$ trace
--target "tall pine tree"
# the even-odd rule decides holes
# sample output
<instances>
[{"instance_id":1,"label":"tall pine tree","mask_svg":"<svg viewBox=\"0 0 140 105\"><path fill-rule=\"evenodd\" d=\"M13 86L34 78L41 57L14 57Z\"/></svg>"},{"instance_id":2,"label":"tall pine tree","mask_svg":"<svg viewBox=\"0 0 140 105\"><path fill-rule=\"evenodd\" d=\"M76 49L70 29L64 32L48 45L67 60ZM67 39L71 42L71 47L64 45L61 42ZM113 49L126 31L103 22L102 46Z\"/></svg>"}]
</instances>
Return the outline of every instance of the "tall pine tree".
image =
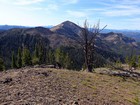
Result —
<instances>
[{"instance_id":1,"label":"tall pine tree","mask_svg":"<svg viewBox=\"0 0 140 105\"><path fill-rule=\"evenodd\" d=\"M72 61L71 60L69 54L64 52L61 48L57 48L55 51L55 61L59 63L59 65L60 63L63 68L72 69L73 67Z\"/></svg>"},{"instance_id":2,"label":"tall pine tree","mask_svg":"<svg viewBox=\"0 0 140 105\"><path fill-rule=\"evenodd\" d=\"M61 62L62 60L62 53L60 48L57 48L55 51L55 61L59 63L63 63Z\"/></svg>"},{"instance_id":3,"label":"tall pine tree","mask_svg":"<svg viewBox=\"0 0 140 105\"><path fill-rule=\"evenodd\" d=\"M36 42L35 48L32 59L32 64L34 65L39 64L39 47L37 43Z\"/></svg>"},{"instance_id":4,"label":"tall pine tree","mask_svg":"<svg viewBox=\"0 0 140 105\"><path fill-rule=\"evenodd\" d=\"M62 55L66 55L64 57L64 64L66 69L71 69L72 67L71 68L72 64L71 66L71 60L68 53Z\"/></svg>"},{"instance_id":5,"label":"tall pine tree","mask_svg":"<svg viewBox=\"0 0 140 105\"><path fill-rule=\"evenodd\" d=\"M136 66L136 56L132 56L131 60L130 61L130 67L132 67L136 68L137 64Z\"/></svg>"},{"instance_id":6,"label":"tall pine tree","mask_svg":"<svg viewBox=\"0 0 140 105\"><path fill-rule=\"evenodd\" d=\"M125 59L125 63L128 64L129 64L130 60L128 56L126 56Z\"/></svg>"},{"instance_id":7,"label":"tall pine tree","mask_svg":"<svg viewBox=\"0 0 140 105\"><path fill-rule=\"evenodd\" d=\"M46 58L48 58L46 60L47 64L54 64L55 62L54 52L53 52L50 48L46 54Z\"/></svg>"},{"instance_id":8,"label":"tall pine tree","mask_svg":"<svg viewBox=\"0 0 140 105\"><path fill-rule=\"evenodd\" d=\"M28 66L32 64L32 61L29 49L25 47L23 48L22 57L22 65L24 66Z\"/></svg>"},{"instance_id":9,"label":"tall pine tree","mask_svg":"<svg viewBox=\"0 0 140 105\"><path fill-rule=\"evenodd\" d=\"M14 54L14 50L12 53L12 59L11 68L17 68L15 55Z\"/></svg>"},{"instance_id":10,"label":"tall pine tree","mask_svg":"<svg viewBox=\"0 0 140 105\"><path fill-rule=\"evenodd\" d=\"M2 58L0 58L0 71L3 71L5 69L4 62Z\"/></svg>"},{"instance_id":11,"label":"tall pine tree","mask_svg":"<svg viewBox=\"0 0 140 105\"><path fill-rule=\"evenodd\" d=\"M40 41L39 45L39 49L38 47L39 53L39 58L38 56L39 60L39 64L45 64L46 62L46 51L44 50L46 50L43 42L41 43Z\"/></svg>"},{"instance_id":12,"label":"tall pine tree","mask_svg":"<svg viewBox=\"0 0 140 105\"><path fill-rule=\"evenodd\" d=\"M138 57L138 67L140 70L140 54Z\"/></svg>"},{"instance_id":13,"label":"tall pine tree","mask_svg":"<svg viewBox=\"0 0 140 105\"><path fill-rule=\"evenodd\" d=\"M22 55L21 48L18 49L17 62L17 67L20 68L22 67Z\"/></svg>"},{"instance_id":14,"label":"tall pine tree","mask_svg":"<svg viewBox=\"0 0 140 105\"><path fill-rule=\"evenodd\" d=\"M36 42L34 53L34 56L38 58L39 56L39 46Z\"/></svg>"}]
</instances>

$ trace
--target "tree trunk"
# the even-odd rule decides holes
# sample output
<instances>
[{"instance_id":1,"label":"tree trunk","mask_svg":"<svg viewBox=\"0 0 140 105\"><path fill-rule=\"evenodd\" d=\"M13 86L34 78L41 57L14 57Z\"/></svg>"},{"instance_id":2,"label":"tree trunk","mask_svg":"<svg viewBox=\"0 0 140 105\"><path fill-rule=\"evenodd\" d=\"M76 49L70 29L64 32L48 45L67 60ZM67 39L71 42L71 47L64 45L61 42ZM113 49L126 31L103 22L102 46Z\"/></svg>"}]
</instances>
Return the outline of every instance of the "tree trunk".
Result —
<instances>
[{"instance_id":1,"label":"tree trunk","mask_svg":"<svg viewBox=\"0 0 140 105\"><path fill-rule=\"evenodd\" d=\"M84 53L85 51L85 61L86 71L88 72L92 72L93 68L92 64L93 66L92 62L93 58L92 57L92 47L88 42L85 46Z\"/></svg>"}]
</instances>

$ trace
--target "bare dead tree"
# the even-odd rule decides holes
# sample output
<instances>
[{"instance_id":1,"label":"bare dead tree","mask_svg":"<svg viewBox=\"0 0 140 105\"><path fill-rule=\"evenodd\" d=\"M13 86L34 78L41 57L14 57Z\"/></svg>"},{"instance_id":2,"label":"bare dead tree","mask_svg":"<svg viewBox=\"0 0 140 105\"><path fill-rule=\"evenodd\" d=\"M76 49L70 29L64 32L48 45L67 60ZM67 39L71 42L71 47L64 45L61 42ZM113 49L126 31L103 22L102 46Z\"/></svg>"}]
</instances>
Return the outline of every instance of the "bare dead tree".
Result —
<instances>
[{"instance_id":1,"label":"bare dead tree","mask_svg":"<svg viewBox=\"0 0 140 105\"><path fill-rule=\"evenodd\" d=\"M93 68L93 56L95 49L94 51L95 47L95 44L97 35L99 35L102 30L106 28L105 27L108 25L104 26L101 30L100 27L100 21L98 21L98 23L92 27L90 26L89 25L87 21L88 20L85 20L84 25L84 27L82 28L80 36L76 39L76 40L80 46L81 46L84 52L85 62L86 71L88 72L92 72Z\"/></svg>"}]
</instances>

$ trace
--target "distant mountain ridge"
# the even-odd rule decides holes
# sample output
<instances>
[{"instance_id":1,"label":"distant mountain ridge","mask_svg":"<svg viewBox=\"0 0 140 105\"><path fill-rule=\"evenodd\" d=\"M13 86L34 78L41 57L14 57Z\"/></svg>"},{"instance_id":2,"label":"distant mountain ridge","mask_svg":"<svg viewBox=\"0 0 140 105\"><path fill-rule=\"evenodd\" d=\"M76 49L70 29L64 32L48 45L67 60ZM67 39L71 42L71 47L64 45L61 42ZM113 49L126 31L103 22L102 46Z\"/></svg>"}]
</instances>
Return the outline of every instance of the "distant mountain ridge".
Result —
<instances>
[{"instance_id":1,"label":"distant mountain ridge","mask_svg":"<svg viewBox=\"0 0 140 105\"><path fill-rule=\"evenodd\" d=\"M23 26L22 26L18 28L11 29L7 31L3 32L1 32L1 36L5 35L5 36L14 34L18 33L23 34L36 35L40 35L49 39L51 44L53 44L54 39L58 40L57 39L57 38L62 41L59 41L59 43L60 45L64 44L60 42L64 42L63 39L67 40L65 41L71 40L72 42L73 38L74 37L78 37L81 33L82 28L74 23L73 23L69 21L66 21L62 23L49 29L49 28L40 27L30 28L26 28ZM107 30L104 30L102 34L97 38L98 42L96 43L100 42L100 45L99 44L100 48L102 44L101 43L111 43L115 45L120 44L120 43L125 45L125 44L130 46L133 47L131 46L136 47L138 47L138 45L136 41L134 39L125 37L123 34L119 33L109 32L110 33L104 32ZM56 45L51 45L54 46ZM16 27L18 27L17 25Z\"/></svg>"},{"instance_id":2,"label":"distant mountain ridge","mask_svg":"<svg viewBox=\"0 0 140 105\"><path fill-rule=\"evenodd\" d=\"M140 42L140 30L119 30L109 29L105 29L101 32L106 33L112 32L117 33L121 33L128 37L133 38L138 42Z\"/></svg>"},{"instance_id":3,"label":"distant mountain ridge","mask_svg":"<svg viewBox=\"0 0 140 105\"><path fill-rule=\"evenodd\" d=\"M28 28L30 27L24 26L12 25L0 25L0 30L7 30L15 28Z\"/></svg>"},{"instance_id":4,"label":"distant mountain ridge","mask_svg":"<svg viewBox=\"0 0 140 105\"><path fill-rule=\"evenodd\" d=\"M17 28L34 28L36 26L26 26L14 25L0 25L0 30L7 30ZM50 25L47 25L49 26L43 26L41 27L48 28L52 28L54 26ZM38 27L40 27L39 25Z\"/></svg>"},{"instance_id":5,"label":"distant mountain ridge","mask_svg":"<svg viewBox=\"0 0 140 105\"><path fill-rule=\"evenodd\" d=\"M97 37L96 46L101 49L108 50L106 51L111 51L122 54L122 53L129 54L131 51L133 47L136 50L140 49L140 48L139 44L135 41L135 39L127 37L124 35L120 33L108 32L110 33L102 33ZM69 37L77 37L81 34L81 30L82 28L74 23L73 23L69 21L66 21L58 25L51 28L50 30L54 32L55 33L63 35Z\"/></svg>"},{"instance_id":6,"label":"distant mountain ridge","mask_svg":"<svg viewBox=\"0 0 140 105\"><path fill-rule=\"evenodd\" d=\"M0 47L1 53L5 58L5 60L10 62L11 58L11 52L14 51L17 53L17 50L20 46L21 48L23 44L28 47L29 47L32 52L34 49L35 44L39 41L43 42L46 47L49 46L53 48L59 47L62 46L75 47L75 48L79 47L77 42L75 41L75 37L77 37L78 38L81 33L81 27L69 21L66 21L62 23L49 29L49 28L40 27L30 28L16 28L3 31L0 32ZM106 59L110 58L113 59L117 59L122 56L129 55L131 54L132 49L134 50L136 54L140 54L140 44L135 41L134 39L127 37L120 33L117 33L111 32L109 33L101 33L96 39L96 50L99 55L104 57Z\"/></svg>"},{"instance_id":7,"label":"distant mountain ridge","mask_svg":"<svg viewBox=\"0 0 140 105\"><path fill-rule=\"evenodd\" d=\"M140 30L115 30L115 29L105 29L102 31L102 33L110 33L110 32L114 32L114 33L122 33L124 35L128 37L133 38L138 42L140 42ZM63 22L62 24L56 27L56 26L53 26L53 25L48 25L48 26L40 26L45 28L48 28L51 29L51 31L58 33L58 34L61 33L62 34L62 32L61 31L65 29L63 29L58 31L57 28L62 27L69 23L69 25L67 25L67 30L64 31L67 31L67 30L69 30L69 32L65 32L65 33L63 33L63 34L69 33L70 34L71 33L71 34L74 34L74 33L71 33L72 31L70 32L70 30L68 29L69 28L68 26L70 26L70 23L72 25L70 21L65 21L65 22ZM13 29L13 28L34 28L34 27L29 27L29 26L18 26L18 25L0 25L0 31L3 31L3 30L9 30L9 29ZM63 23L65 23L64 25ZM76 25L76 24L75 24ZM76 31L76 30L75 31Z\"/></svg>"}]
</instances>

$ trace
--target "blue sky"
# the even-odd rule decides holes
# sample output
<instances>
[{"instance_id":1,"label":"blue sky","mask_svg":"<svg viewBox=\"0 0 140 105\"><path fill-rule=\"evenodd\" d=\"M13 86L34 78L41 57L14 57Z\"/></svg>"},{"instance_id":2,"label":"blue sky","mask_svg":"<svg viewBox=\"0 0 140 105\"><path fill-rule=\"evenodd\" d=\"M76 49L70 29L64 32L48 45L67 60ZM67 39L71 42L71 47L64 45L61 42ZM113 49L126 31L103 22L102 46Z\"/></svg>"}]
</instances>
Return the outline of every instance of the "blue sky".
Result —
<instances>
[{"instance_id":1,"label":"blue sky","mask_svg":"<svg viewBox=\"0 0 140 105\"><path fill-rule=\"evenodd\" d=\"M0 24L3 25L7 24L10 25L18 25L35 26L39 26L56 25L64 21L69 20L78 24L82 25L84 20L87 19L91 25L96 24L99 18L101 22L101 26L108 25L107 28L110 29L127 29L140 30L140 0L0 0Z\"/></svg>"}]
</instances>

